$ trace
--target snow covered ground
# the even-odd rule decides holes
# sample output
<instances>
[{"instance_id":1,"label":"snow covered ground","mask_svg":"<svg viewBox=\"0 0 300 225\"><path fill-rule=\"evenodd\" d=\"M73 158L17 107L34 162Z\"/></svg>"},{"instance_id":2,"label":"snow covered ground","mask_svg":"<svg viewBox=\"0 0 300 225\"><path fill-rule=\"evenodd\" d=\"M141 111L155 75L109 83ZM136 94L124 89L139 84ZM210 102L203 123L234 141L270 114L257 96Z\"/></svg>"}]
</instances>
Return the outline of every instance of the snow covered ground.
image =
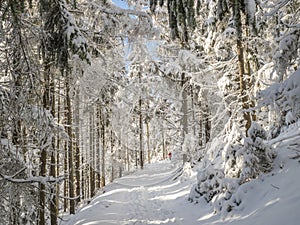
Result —
<instances>
[{"instance_id":1,"label":"snow covered ground","mask_svg":"<svg viewBox=\"0 0 300 225\"><path fill-rule=\"evenodd\" d=\"M275 168L271 173L243 185L239 188L238 193L243 200L241 204L225 217L218 214L214 214L212 206L203 201L196 204L188 202L188 197L191 187L196 182L196 172L192 171L186 170L184 175L176 179L178 172L178 168L173 165L170 161L164 161L149 165L142 171L138 171L132 174L116 180L112 183L106 186L104 193L100 194L91 201L91 203L81 209L75 215L66 218L61 224L66 225L109 225L113 224L124 225L142 225L153 224L186 225L255 225L300 225L300 166L299 159L289 159L296 155L294 150L290 150L278 155L274 164Z\"/></svg>"}]
</instances>

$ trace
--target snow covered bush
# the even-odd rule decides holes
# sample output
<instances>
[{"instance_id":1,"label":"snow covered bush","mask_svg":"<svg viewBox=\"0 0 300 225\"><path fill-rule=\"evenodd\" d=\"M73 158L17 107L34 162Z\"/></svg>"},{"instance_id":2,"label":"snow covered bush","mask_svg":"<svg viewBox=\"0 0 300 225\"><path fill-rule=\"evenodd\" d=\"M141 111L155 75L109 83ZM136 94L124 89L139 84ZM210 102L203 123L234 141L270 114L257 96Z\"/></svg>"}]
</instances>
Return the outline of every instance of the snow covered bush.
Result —
<instances>
[{"instance_id":1,"label":"snow covered bush","mask_svg":"<svg viewBox=\"0 0 300 225\"><path fill-rule=\"evenodd\" d=\"M267 136L266 131L256 122L252 121L252 124L247 133L247 137L244 137L237 127L238 126L233 126L231 133L228 136L228 142L224 148L223 156L224 162L224 179L220 180L219 183L218 194L211 200L213 204L215 212L220 212L224 215L231 211L235 207L239 206L243 200L236 195L236 193L240 185L258 177L258 176L271 170L274 154L271 147L264 142Z\"/></svg>"},{"instance_id":2,"label":"snow covered bush","mask_svg":"<svg viewBox=\"0 0 300 225\"><path fill-rule=\"evenodd\" d=\"M229 212L235 207L241 204L242 200L238 198L237 198L235 194L239 186L239 179L235 178L226 178L221 181L223 191L221 192L212 199L212 204L214 208L214 212L217 213L227 214Z\"/></svg>"},{"instance_id":3,"label":"snow covered bush","mask_svg":"<svg viewBox=\"0 0 300 225\"><path fill-rule=\"evenodd\" d=\"M271 112L272 118L269 118L270 122L270 126L279 131L275 135L279 134L281 128L282 128L296 122L300 117L300 69L299 69L293 73L287 79L281 83L276 83L272 85L266 89L258 93L257 97L259 101L259 108L267 108ZM274 137L274 134L271 136ZM272 130L269 131L272 132Z\"/></svg>"},{"instance_id":4,"label":"snow covered bush","mask_svg":"<svg viewBox=\"0 0 300 225\"><path fill-rule=\"evenodd\" d=\"M267 137L266 131L256 122L253 120L251 126L247 133L247 137L242 136L242 135L238 130L233 127L231 134L228 137L229 141L225 147L223 152L224 162L224 167L225 177L230 178L239 178L239 183L243 183L255 178L262 173L269 172L271 168L271 165L274 154L271 147L264 143Z\"/></svg>"},{"instance_id":5,"label":"snow covered bush","mask_svg":"<svg viewBox=\"0 0 300 225\"><path fill-rule=\"evenodd\" d=\"M215 212L227 213L241 204L242 199L237 196L236 193L240 185L258 177L258 176L271 170L274 154L271 147L265 142L267 135L266 131L258 123L253 121L251 126L247 133L247 137L243 136L237 124L234 124L230 132L225 139L226 143L222 150L222 156L216 156L214 160L203 159L202 168L198 171L197 182L193 187L190 193L189 200L192 202L199 202L198 198L203 198L208 202L212 202Z\"/></svg>"},{"instance_id":6,"label":"snow covered bush","mask_svg":"<svg viewBox=\"0 0 300 225\"><path fill-rule=\"evenodd\" d=\"M299 43L300 34L300 30L298 29L293 29L293 30L287 33L287 34L280 38L279 42L278 47L273 58L276 63L275 64L275 69L280 76L280 81L282 81L287 69L290 65L293 60L297 58L299 53L299 47L300 41Z\"/></svg>"},{"instance_id":7,"label":"snow covered bush","mask_svg":"<svg viewBox=\"0 0 300 225\"><path fill-rule=\"evenodd\" d=\"M236 153L241 151L239 150L243 148L242 141L242 139L241 132L238 127L237 124L233 124L233 126L229 134L227 135L226 140L226 144L222 152L222 156L224 163L224 172L226 177L231 178L237 178L240 176L241 170L241 164L237 164L239 163L239 161Z\"/></svg>"},{"instance_id":8,"label":"snow covered bush","mask_svg":"<svg viewBox=\"0 0 300 225\"><path fill-rule=\"evenodd\" d=\"M249 130L248 131L248 137L244 138L244 146L237 152L238 162L241 165L240 180L241 183L247 182L248 180L258 178L256 177L262 173L265 173L270 171L272 167L272 162L275 155L271 147L264 143L264 140L266 140L267 136L266 132L258 123L253 121Z\"/></svg>"},{"instance_id":9,"label":"snow covered bush","mask_svg":"<svg viewBox=\"0 0 300 225\"><path fill-rule=\"evenodd\" d=\"M210 202L215 195L221 192L222 188L221 182L224 177L224 174L222 170L217 169L211 164L206 167L198 171L197 179L197 183L192 187L189 197L189 201L193 202L198 203L200 197L206 200L206 202Z\"/></svg>"}]
</instances>

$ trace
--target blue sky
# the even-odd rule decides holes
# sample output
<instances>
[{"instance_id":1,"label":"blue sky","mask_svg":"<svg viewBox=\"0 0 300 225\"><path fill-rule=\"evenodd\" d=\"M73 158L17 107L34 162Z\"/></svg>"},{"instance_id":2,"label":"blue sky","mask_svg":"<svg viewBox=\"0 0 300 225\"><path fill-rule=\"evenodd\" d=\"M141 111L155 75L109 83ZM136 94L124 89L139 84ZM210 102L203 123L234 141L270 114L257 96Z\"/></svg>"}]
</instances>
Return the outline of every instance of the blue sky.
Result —
<instances>
[{"instance_id":1,"label":"blue sky","mask_svg":"<svg viewBox=\"0 0 300 225\"><path fill-rule=\"evenodd\" d=\"M159 57L157 55L156 49L158 45L159 41L155 40L148 40L147 45L148 50L153 57L155 58ZM122 8L126 9L130 8L129 7L127 3L126 0L111 0L113 3ZM127 57L131 50L131 47L125 39L125 57Z\"/></svg>"},{"instance_id":2,"label":"blue sky","mask_svg":"<svg viewBox=\"0 0 300 225\"><path fill-rule=\"evenodd\" d=\"M112 2L120 7L126 9L124 8L128 8L128 5L126 1L122 0L112 0Z\"/></svg>"}]
</instances>

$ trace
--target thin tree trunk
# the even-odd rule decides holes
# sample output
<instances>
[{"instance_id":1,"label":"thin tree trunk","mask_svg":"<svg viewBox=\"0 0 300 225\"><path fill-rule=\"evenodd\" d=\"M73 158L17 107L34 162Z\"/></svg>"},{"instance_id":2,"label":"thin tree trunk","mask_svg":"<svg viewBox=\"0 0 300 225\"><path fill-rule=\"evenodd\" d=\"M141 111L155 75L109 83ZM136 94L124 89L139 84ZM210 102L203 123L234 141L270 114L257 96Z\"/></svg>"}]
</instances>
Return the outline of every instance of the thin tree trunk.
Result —
<instances>
[{"instance_id":1,"label":"thin tree trunk","mask_svg":"<svg viewBox=\"0 0 300 225\"><path fill-rule=\"evenodd\" d=\"M68 144L65 140L64 147L64 173L65 175L68 174ZM67 198L68 194L68 182L66 179L64 182L64 198L63 203L64 207L62 208L64 208L64 212L66 212L68 208L68 202Z\"/></svg>"},{"instance_id":2,"label":"thin tree trunk","mask_svg":"<svg viewBox=\"0 0 300 225\"><path fill-rule=\"evenodd\" d=\"M150 143L150 137L149 126L149 122L147 119L146 125L147 139L148 154L148 161L149 165L151 162L151 158Z\"/></svg>"},{"instance_id":3,"label":"thin tree trunk","mask_svg":"<svg viewBox=\"0 0 300 225\"><path fill-rule=\"evenodd\" d=\"M143 123L142 106L142 98L140 94L139 99L139 139L140 145L139 154L140 164L140 168L143 169L144 165L144 158L143 153L144 155L143 146ZM138 75L140 87L142 87L141 80L141 72L139 72Z\"/></svg>"},{"instance_id":4,"label":"thin tree trunk","mask_svg":"<svg viewBox=\"0 0 300 225\"><path fill-rule=\"evenodd\" d=\"M209 142L211 133L211 128L210 113L208 108L208 104L206 100L205 102L205 115L206 113L205 118L205 145Z\"/></svg>"},{"instance_id":5,"label":"thin tree trunk","mask_svg":"<svg viewBox=\"0 0 300 225\"><path fill-rule=\"evenodd\" d=\"M96 187L99 188L100 188L101 184L100 186L101 181L100 183L101 178L100 173L101 167L100 169L101 163L101 156L100 158L101 152L101 123L100 108L100 104L98 104L96 110L96 160L96 172L97 170L96 179Z\"/></svg>"},{"instance_id":6,"label":"thin tree trunk","mask_svg":"<svg viewBox=\"0 0 300 225\"><path fill-rule=\"evenodd\" d=\"M143 169L144 165L144 157L143 153L144 155L143 146L143 125L142 108L142 100L140 96L139 103L140 114L139 117L139 133L140 149L139 153L140 163L140 168Z\"/></svg>"},{"instance_id":7,"label":"thin tree trunk","mask_svg":"<svg viewBox=\"0 0 300 225\"><path fill-rule=\"evenodd\" d=\"M60 172L60 139L60 135L59 132L56 136L56 176L59 176ZM60 94L59 95L58 93L57 102L57 120L60 121L61 117L61 99ZM59 182L56 186L56 196L57 196L59 196L60 192L60 185ZM58 84L58 89L59 93L60 93L61 88L60 81L59 79L57 80ZM59 208L59 198L57 197L56 200L57 211Z\"/></svg>"},{"instance_id":8,"label":"thin tree trunk","mask_svg":"<svg viewBox=\"0 0 300 225\"><path fill-rule=\"evenodd\" d=\"M188 103L186 87L185 88L187 80L184 73L182 73L181 81L182 91L182 106L181 110L183 115L181 120L182 132L182 147L184 142L185 141L185 137L188 133ZM189 154L188 152L183 154L183 162L184 164L187 160L187 154Z\"/></svg>"},{"instance_id":9,"label":"thin tree trunk","mask_svg":"<svg viewBox=\"0 0 300 225\"><path fill-rule=\"evenodd\" d=\"M182 121L181 121L183 129L183 141L185 137L185 136L188 132L188 105L187 101L188 101L187 97L186 84L187 80L184 73L182 73L182 105L182 109L181 109L183 114Z\"/></svg>"},{"instance_id":10,"label":"thin tree trunk","mask_svg":"<svg viewBox=\"0 0 300 225\"><path fill-rule=\"evenodd\" d=\"M50 108L50 74L49 57L44 60L45 69L44 67L44 86L43 103L43 107L47 110L51 109ZM45 220L45 205L46 193L45 195L46 188L44 183L39 183L39 225L45 225L46 221ZM47 153L47 150L44 148L41 149L40 162L40 176L44 177L46 174ZM47 140L44 141L47 142Z\"/></svg>"},{"instance_id":11,"label":"thin tree trunk","mask_svg":"<svg viewBox=\"0 0 300 225\"><path fill-rule=\"evenodd\" d=\"M204 144L203 138L204 140L203 129L203 116L204 118L202 107L202 103L203 102L199 101L199 107L198 105L200 113L199 114L199 146L204 147L204 145L203 142Z\"/></svg>"},{"instance_id":12,"label":"thin tree trunk","mask_svg":"<svg viewBox=\"0 0 300 225\"><path fill-rule=\"evenodd\" d=\"M163 157L164 161L167 157L166 149L165 142L165 133L164 128L164 124L162 121L162 145Z\"/></svg>"},{"instance_id":13,"label":"thin tree trunk","mask_svg":"<svg viewBox=\"0 0 300 225\"><path fill-rule=\"evenodd\" d=\"M70 94L70 76L68 71L66 71L66 102L67 122L67 133L69 138L68 145L68 164L69 184L69 188L70 214L75 214L75 201L74 182L74 177L73 158L73 143L72 136L73 138L72 123L72 108Z\"/></svg>"},{"instance_id":14,"label":"thin tree trunk","mask_svg":"<svg viewBox=\"0 0 300 225\"><path fill-rule=\"evenodd\" d=\"M193 132L193 135L196 136L196 128L195 113L195 108L194 93L192 85L190 88L191 99L192 115Z\"/></svg>"},{"instance_id":15,"label":"thin tree trunk","mask_svg":"<svg viewBox=\"0 0 300 225\"><path fill-rule=\"evenodd\" d=\"M75 167L76 185L76 191L77 201L75 202L79 203L81 199L81 183L80 185L81 180L80 171L81 171L80 166L80 145L80 130L79 132L80 122L79 115L80 113L79 108L80 104L79 99L79 90L77 90L76 97L75 118L74 116L75 122Z\"/></svg>"},{"instance_id":16,"label":"thin tree trunk","mask_svg":"<svg viewBox=\"0 0 300 225\"><path fill-rule=\"evenodd\" d=\"M90 170L90 197L93 197L95 193L95 185L94 166L94 162L95 158L94 151L95 153L94 146L94 108L92 105L89 111L90 112L89 117L89 140L90 154L90 158L88 159L88 163Z\"/></svg>"},{"instance_id":17,"label":"thin tree trunk","mask_svg":"<svg viewBox=\"0 0 300 225\"><path fill-rule=\"evenodd\" d=\"M57 225L58 209L57 202L56 198L57 198L56 192L56 188L57 184L51 186L50 195L50 219L51 225ZM55 144L55 140L53 137L52 142L51 160L50 169L50 174L48 174L52 177L56 177L56 157ZM51 112L54 117L55 114L55 94L54 96L55 91L54 88L55 90L54 78L52 74L52 79L50 84L51 102L52 108L52 112Z\"/></svg>"},{"instance_id":18,"label":"thin tree trunk","mask_svg":"<svg viewBox=\"0 0 300 225\"><path fill-rule=\"evenodd\" d=\"M100 111L101 117L101 122L102 138L102 149L101 154L102 152L101 157L101 187L104 187L106 185L105 178L106 174L105 169L105 152L106 148L105 135L105 121L106 119L103 112L102 115Z\"/></svg>"},{"instance_id":19,"label":"thin tree trunk","mask_svg":"<svg viewBox=\"0 0 300 225\"><path fill-rule=\"evenodd\" d=\"M111 166L111 180L109 181L113 182L114 178L114 151L113 147L114 149L114 144L113 133L112 128L110 132L111 142L111 154L110 158Z\"/></svg>"},{"instance_id":20,"label":"thin tree trunk","mask_svg":"<svg viewBox=\"0 0 300 225\"><path fill-rule=\"evenodd\" d=\"M127 171L130 171L130 162L129 149L128 134L126 134L126 159L125 166L127 163Z\"/></svg>"}]
</instances>

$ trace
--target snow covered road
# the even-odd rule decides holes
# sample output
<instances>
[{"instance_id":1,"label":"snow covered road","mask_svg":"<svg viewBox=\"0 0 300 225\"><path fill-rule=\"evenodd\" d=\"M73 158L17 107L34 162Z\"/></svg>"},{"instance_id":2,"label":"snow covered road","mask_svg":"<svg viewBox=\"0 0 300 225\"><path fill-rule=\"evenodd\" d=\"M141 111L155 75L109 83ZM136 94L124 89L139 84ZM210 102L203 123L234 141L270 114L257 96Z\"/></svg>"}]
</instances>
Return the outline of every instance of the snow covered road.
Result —
<instances>
[{"instance_id":1,"label":"snow covered road","mask_svg":"<svg viewBox=\"0 0 300 225\"><path fill-rule=\"evenodd\" d=\"M195 206L187 201L188 196L191 186L194 181L181 181L178 179L174 180L179 171L169 162L164 162L151 164L146 166L144 170L135 172L135 173L116 180L114 183L110 184L105 188L105 192L97 197L88 205L83 208L75 215L71 217L63 224L72 225L109 225L113 224L124 225L169 224L175 225L196 224L198 218L196 214ZM185 215L186 213L191 214L192 211L196 215ZM187 210L186 207L190 207L191 211ZM186 221L187 218L195 221ZM185 209L181 210L183 206Z\"/></svg>"}]
</instances>

